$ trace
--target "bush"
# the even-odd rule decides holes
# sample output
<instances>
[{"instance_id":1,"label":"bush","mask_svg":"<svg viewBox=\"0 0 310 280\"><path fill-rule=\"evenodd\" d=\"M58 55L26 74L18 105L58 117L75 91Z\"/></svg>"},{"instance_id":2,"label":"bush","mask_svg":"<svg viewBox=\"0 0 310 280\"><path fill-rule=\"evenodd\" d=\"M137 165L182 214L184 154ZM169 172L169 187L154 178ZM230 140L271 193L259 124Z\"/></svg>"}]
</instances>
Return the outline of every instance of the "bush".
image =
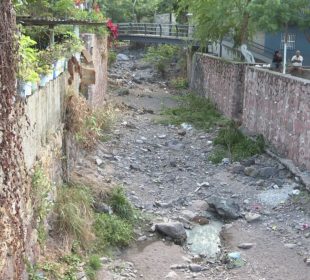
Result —
<instances>
[{"instance_id":1,"label":"bush","mask_svg":"<svg viewBox=\"0 0 310 280\"><path fill-rule=\"evenodd\" d=\"M132 222L134 221L134 210L131 204L126 197L124 191L122 187L117 187L112 190L112 191L108 202L112 209L115 215L116 215L122 219Z\"/></svg>"},{"instance_id":2,"label":"bush","mask_svg":"<svg viewBox=\"0 0 310 280\"><path fill-rule=\"evenodd\" d=\"M233 161L239 161L243 159L257 154L261 154L264 150L265 144L264 140L262 136L258 136L255 141L244 135L237 127L235 123L230 123L229 125L223 128L219 131L218 135L214 141L214 144L217 145L217 149L214 152L209 159L215 163L221 162L220 155L227 156ZM220 153L217 151L223 151Z\"/></svg>"},{"instance_id":3,"label":"bush","mask_svg":"<svg viewBox=\"0 0 310 280\"><path fill-rule=\"evenodd\" d=\"M93 213L92 209L93 199L90 192L87 188L81 186L69 185L62 186L58 190L57 199L55 203L54 211L56 215L56 222L55 224L57 232L63 236L71 238L78 241L83 247L87 246L94 238L92 230L93 218Z\"/></svg>"},{"instance_id":4,"label":"bush","mask_svg":"<svg viewBox=\"0 0 310 280\"><path fill-rule=\"evenodd\" d=\"M160 45L156 47L152 46L147 49L147 52L145 56L145 60L148 62L152 63L156 68L159 73L163 76L166 74L167 68L167 67L173 60L177 55L179 51L179 48L175 46L167 45Z\"/></svg>"},{"instance_id":5,"label":"bush","mask_svg":"<svg viewBox=\"0 0 310 280\"><path fill-rule=\"evenodd\" d=\"M107 247L112 246L118 246L123 247L129 245L133 237L133 226L128 222L122 219L115 215L101 214L97 214L94 227L95 228L96 238L97 236L95 247L95 251L100 252L104 251Z\"/></svg>"}]
</instances>

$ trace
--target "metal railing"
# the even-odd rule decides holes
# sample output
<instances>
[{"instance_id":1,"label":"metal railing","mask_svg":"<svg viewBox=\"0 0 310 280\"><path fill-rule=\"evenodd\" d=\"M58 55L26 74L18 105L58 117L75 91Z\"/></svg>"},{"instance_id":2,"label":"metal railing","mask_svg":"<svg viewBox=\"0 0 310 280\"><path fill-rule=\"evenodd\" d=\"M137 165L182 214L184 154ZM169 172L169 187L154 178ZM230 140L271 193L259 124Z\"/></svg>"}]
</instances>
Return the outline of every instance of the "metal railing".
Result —
<instances>
[{"instance_id":1,"label":"metal railing","mask_svg":"<svg viewBox=\"0 0 310 280\"><path fill-rule=\"evenodd\" d=\"M184 39L184 38L189 39L193 38L195 27L190 25L172 24L166 24L146 23L119 23L119 35L136 35L151 36L166 37L170 37Z\"/></svg>"}]
</instances>

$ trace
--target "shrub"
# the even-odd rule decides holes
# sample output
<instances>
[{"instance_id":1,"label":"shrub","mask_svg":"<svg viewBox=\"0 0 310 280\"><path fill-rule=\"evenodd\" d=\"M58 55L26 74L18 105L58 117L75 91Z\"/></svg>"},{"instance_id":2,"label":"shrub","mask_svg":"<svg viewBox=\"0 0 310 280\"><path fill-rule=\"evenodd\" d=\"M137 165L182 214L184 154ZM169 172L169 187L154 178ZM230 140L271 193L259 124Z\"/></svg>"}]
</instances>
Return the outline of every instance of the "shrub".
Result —
<instances>
[{"instance_id":1,"label":"shrub","mask_svg":"<svg viewBox=\"0 0 310 280\"><path fill-rule=\"evenodd\" d=\"M107 247L112 246L118 246L123 247L129 245L133 237L133 226L128 222L122 219L115 215L101 214L97 214L96 217L95 225L94 225L96 237L97 237L95 247L95 251L100 252L104 251Z\"/></svg>"},{"instance_id":2,"label":"shrub","mask_svg":"<svg viewBox=\"0 0 310 280\"><path fill-rule=\"evenodd\" d=\"M159 73L163 76L165 75L167 70L167 66L171 63L178 53L179 52L179 48L175 46L167 45L164 44L156 47L152 46L147 49L147 52L145 56L145 60L153 64L156 68Z\"/></svg>"},{"instance_id":3,"label":"shrub","mask_svg":"<svg viewBox=\"0 0 310 280\"><path fill-rule=\"evenodd\" d=\"M58 233L78 241L84 247L88 245L94 238L92 230L93 218L93 213L92 209L93 199L88 189L82 186L68 185L63 186L58 189L57 199L55 203L54 211L57 217L55 225Z\"/></svg>"}]
</instances>

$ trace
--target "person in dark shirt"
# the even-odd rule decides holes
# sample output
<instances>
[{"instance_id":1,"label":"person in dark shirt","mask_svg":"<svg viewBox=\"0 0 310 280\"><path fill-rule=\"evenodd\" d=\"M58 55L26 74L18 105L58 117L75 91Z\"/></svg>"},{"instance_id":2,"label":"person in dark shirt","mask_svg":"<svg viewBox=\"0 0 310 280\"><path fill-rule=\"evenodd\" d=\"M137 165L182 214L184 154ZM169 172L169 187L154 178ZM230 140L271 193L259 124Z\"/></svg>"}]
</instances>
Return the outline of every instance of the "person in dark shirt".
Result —
<instances>
[{"instance_id":1,"label":"person in dark shirt","mask_svg":"<svg viewBox=\"0 0 310 280\"><path fill-rule=\"evenodd\" d=\"M275 70L279 71L281 70L282 62L282 56L278 50L276 50L274 54L272 62L273 64L273 68L275 68Z\"/></svg>"}]
</instances>

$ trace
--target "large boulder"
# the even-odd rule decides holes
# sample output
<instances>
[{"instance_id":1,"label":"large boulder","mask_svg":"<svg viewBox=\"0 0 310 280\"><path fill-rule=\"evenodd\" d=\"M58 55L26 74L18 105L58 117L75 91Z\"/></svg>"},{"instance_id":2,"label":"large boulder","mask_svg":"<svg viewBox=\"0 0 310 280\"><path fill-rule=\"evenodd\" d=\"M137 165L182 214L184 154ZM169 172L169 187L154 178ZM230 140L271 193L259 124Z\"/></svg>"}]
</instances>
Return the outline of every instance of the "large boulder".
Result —
<instances>
[{"instance_id":1,"label":"large boulder","mask_svg":"<svg viewBox=\"0 0 310 280\"><path fill-rule=\"evenodd\" d=\"M173 239L175 243L182 244L187 238L186 232L182 223L178 222L172 222L168 223L160 223L155 225L155 227L156 231Z\"/></svg>"},{"instance_id":2,"label":"large boulder","mask_svg":"<svg viewBox=\"0 0 310 280\"><path fill-rule=\"evenodd\" d=\"M225 199L218 196L212 196L208 199L208 203L210 207L210 209L217 213L220 216L224 218L231 219L238 219L240 216L240 208L238 204L234 201L231 199Z\"/></svg>"}]
</instances>

